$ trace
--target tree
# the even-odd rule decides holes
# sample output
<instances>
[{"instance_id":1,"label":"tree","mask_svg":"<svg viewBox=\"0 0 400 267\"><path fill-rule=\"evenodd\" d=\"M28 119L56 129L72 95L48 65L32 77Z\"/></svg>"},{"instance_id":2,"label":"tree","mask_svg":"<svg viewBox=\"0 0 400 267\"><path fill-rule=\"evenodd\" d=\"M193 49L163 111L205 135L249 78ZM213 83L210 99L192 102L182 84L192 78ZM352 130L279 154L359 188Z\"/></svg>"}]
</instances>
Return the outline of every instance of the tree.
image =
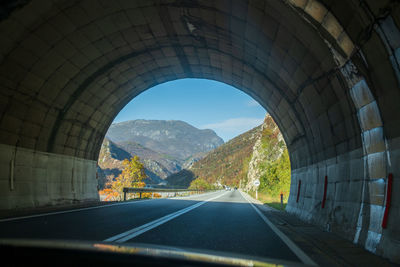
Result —
<instances>
[{"instance_id":1,"label":"tree","mask_svg":"<svg viewBox=\"0 0 400 267\"><path fill-rule=\"evenodd\" d=\"M288 152L289 151L285 148L283 152L279 158L275 160L264 163L262 167L264 171L260 178L261 184L259 190L263 191L272 196L275 197L279 196L280 192L287 196L289 192L290 184L290 162Z\"/></svg>"},{"instance_id":2,"label":"tree","mask_svg":"<svg viewBox=\"0 0 400 267\"><path fill-rule=\"evenodd\" d=\"M123 195L123 187L131 187L140 188L145 186L143 180L147 178L147 176L145 173L144 165L140 161L139 156L134 156L130 160L126 159L122 162L124 167L121 174L113 181L111 183L111 194L110 198L114 200L118 199L122 199ZM107 195L107 199L109 199L108 197Z\"/></svg>"},{"instance_id":3,"label":"tree","mask_svg":"<svg viewBox=\"0 0 400 267\"><path fill-rule=\"evenodd\" d=\"M206 190L211 189L214 187L205 180L201 178L196 178L196 179L192 181L189 187L189 189L202 190Z\"/></svg>"}]
</instances>

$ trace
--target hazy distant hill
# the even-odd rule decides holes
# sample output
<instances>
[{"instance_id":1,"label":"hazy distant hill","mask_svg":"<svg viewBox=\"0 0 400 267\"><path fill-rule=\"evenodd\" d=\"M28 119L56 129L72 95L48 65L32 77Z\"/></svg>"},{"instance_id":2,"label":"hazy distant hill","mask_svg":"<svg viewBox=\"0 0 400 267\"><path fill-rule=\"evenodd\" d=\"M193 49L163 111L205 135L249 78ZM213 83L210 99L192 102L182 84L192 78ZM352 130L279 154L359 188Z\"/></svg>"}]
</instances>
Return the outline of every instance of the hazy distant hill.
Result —
<instances>
[{"instance_id":1,"label":"hazy distant hill","mask_svg":"<svg viewBox=\"0 0 400 267\"><path fill-rule=\"evenodd\" d=\"M176 159L183 161L195 154L202 152L206 152L216 148L224 143L222 139L213 131L208 129L202 130L196 128L185 122L173 120L168 121L158 120L134 120L112 124L106 135L109 139L118 144L125 142L135 142L149 149L171 156Z\"/></svg>"}]
</instances>

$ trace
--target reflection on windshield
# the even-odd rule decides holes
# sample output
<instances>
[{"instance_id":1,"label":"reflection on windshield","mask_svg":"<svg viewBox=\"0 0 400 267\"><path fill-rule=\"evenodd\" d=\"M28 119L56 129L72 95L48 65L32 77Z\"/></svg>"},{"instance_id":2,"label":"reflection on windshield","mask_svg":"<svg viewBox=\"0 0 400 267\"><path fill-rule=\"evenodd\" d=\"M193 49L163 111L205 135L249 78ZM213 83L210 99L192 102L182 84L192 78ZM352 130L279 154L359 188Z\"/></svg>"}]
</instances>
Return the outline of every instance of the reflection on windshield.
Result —
<instances>
[{"instance_id":1,"label":"reflection on windshield","mask_svg":"<svg viewBox=\"0 0 400 267\"><path fill-rule=\"evenodd\" d=\"M212 262L222 264L245 266L284 266L273 262L275 260L270 260L264 259L261 261L247 259L243 259L234 257L222 256L215 255L214 256L215 252L208 251L203 251L206 253L198 253L186 251L179 249L169 247L167 248L158 248L154 246L146 247L119 246L107 244L94 244L93 246L102 250L115 252L122 253L134 254L138 254L169 258L173 257L180 258L184 258L195 261L206 262Z\"/></svg>"}]
</instances>

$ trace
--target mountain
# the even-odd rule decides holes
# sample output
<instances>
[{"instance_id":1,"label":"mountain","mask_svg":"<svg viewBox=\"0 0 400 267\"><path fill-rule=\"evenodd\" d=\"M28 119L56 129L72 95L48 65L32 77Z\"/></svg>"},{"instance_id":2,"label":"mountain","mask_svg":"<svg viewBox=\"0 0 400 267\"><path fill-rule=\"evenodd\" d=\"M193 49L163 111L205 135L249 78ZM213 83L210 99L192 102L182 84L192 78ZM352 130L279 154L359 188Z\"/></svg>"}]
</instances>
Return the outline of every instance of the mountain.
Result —
<instances>
[{"instance_id":1,"label":"mountain","mask_svg":"<svg viewBox=\"0 0 400 267\"><path fill-rule=\"evenodd\" d=\"M261 132L261 126L258 126L236 137L212 151L208 153L205 157L193 163L188 170L183 170L166 178L169 185L177 187L189 186L191 181L199 177L211 184L218 182L222 184L233 185L239 186L240 180L245 179L247 172L248 165L252 155L255 142L259 139Z\"/></svg>"},{"instance_id":2,"label":"mountain","mask_svg":"<svg viewBox=\"0 0 400 267\"><path fill-rule=\"evenodd\" d=\"M147 168L159 176L160 178L165 179L169 175L177 172L181 170L180 161L175 159L169 155L154 151L139 144L131 141L126 141L118 143L119 147L126 151L131 155L138 155L145 167Z\"/></svg>"},{"instance_id":3,"label":"mountain","mask_svg":"<svg viewBox=\"0 0 400 267\"><path fill-rule=\"evenodd\" d=\"M189 168L193 164L202 158L211 150L223 144L223 140L219 137L211 130L200 130L182 121L139 120L130 121L112 124L104 140L101 148L98 163L99 185L102 189L106 181L113 177L117 177L121 173L123 160L131 158L135 155L139 156L140 160L145 165L145 170L149 178L145 183L158 184L163 183L166 178L171 175L178 172L184 168Z\"/></svg>"},{"instance_id":4,"label":"mountain","mask_svg":"<svg viewBox=\"0 0 400 267\"><path fill-rule=\"evenodd\" d=\"M120 174L123 167L122 161L125 159L130 159L134 155L130 153L122 148L118 145L106 138L105 138L102 144L99 156L98 163L98 168L97 170L99 178L99 187L102 189L109 178L116 177ZM157 173L153 171L154 169L158 170L163 168L158 166L155 169L156 162L148 162L144 161L145 171L148 177L145 182L149 184L158 184L163 182L159 175L165 176L171 174L170 172L166 171L163 174L161 170Z\"/></svg>"},{"instance_id":5,"label":"mountain","mask_svg":"<svg viewBox=\"0 0 400 267\"><path fill-rule=\"evenodd\" d=\"M261 135L254 145L251 159L248 166L248 171L246 179L244 179L245 190L255 190L254 181L257 179L262 180L273 176L269 172L277 173L276 162L280 160L286 160L284 153L288 151L284 142L283 137L279 129L271 117L267 115L261 127ZM290 172L290 168L287 168ZM285 176L282 173L281 176Z\"/></svg>"},{"instance_id":6,"label":"mountain","mask_svg":"<svg viewBox=\"0 0 400 267\"><path fill-rule=\"evenodd\" d=\"M185 160L195 154L212 150L225 143L214 131L207 129L204 130L198 129L183 121L171 120L166 121L162 120L132 120L124 122L116 123L111 125L106 135L109 139L118 144L125 142L133 142L139 144L144 147L172 157L179 160L182 165Z\"/></svg>"},{"instance_id":7,"label":"mountain","mask_svg":"<svg viewBox=\"0 0 400 267\"><path fill-rule=\"evenodd\" d=\"M289 155L288 150L279 129L271 117L267 116L264 121L260 138L256 142L253 149L253 153L248 168L247 179L243 180L244 188L247 191L255 191L256 189L266 195L271 199L275 199L274 202L280 202L280 194L283 193L286 202L289 194L291 171ZM257 179L261 182L257 189L254 185L254 182Z\"/></svg>"},{"instance_id":8,"label":"mountain","mask_svg":"<svg viewBox=\"0 0 400 267\"><path fill-rule=\"evenodd\" d=\"M270 115L266 115L263 124L233 139L210 152L203 158L194 163L188 168L167 177L168 185L178 187L188 187L196 179L203 180L206 184L211 185L222 184L232 186L240 186L247 191L255 191L254 181L257 179L261 181L258 190L276 198L282 191L286 197L290 186L290 162L288 152L281 133Z\"/></svg>"}]
</instances>

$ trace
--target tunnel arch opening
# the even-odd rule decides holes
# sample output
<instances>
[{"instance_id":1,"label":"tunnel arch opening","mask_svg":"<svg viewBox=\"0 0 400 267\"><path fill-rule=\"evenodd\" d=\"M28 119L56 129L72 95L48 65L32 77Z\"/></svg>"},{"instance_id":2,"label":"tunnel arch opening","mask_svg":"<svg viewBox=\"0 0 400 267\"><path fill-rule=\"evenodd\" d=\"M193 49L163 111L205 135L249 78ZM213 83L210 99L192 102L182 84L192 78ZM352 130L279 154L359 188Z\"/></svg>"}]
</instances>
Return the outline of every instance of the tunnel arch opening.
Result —
<instances>
[{"instance_id":1,"label":"tunnel arch opening","mask_svg":"<svg viewBox=\"0 0 400 267\"><path fill-rule=\"evenodd\" d=\"M243 90L267 108L281 129L289 149L292 165L292 196L296 195L295 186L302 180L300 199L290 198L287 210L307 221L326 226L372 251L394 259L399 248L395 240L399 236L392 225L396 217L388 220L388 229L383 229L380 224L385 207L387 173L394 173L394 187L397 183L400 144L399 109L399 10L398 4L384 2L377 4L352 2L306 1L291 1L180 2L102 2L94 7L88 2L31 2L8 13L0 22L4 42L1 46L1 99L0 132L3 154L2 164L7 171L2 182L2 207L7 208L38 206L63 201L95 199L94 180L95 162L102 139L116 113L134 96L156 84L180 78L196 77L218 80ZM320 208L325 175L329 181L325 209ZM398 210L400 201L394 196L392 209Z\"/></svg>"},{"instance_id":2,"label":"tunnel arch opening","mask_svg":"<svg viewBox=\"0 0 400 267\"><path fill-rule=\"evenodd\" d=\"M254 180L260 179L261 183L259 195L266 197L272 201L279 202L279 194L283 192L285 204L289 195L290 177L290 163L285 142L279 128L264 108L255 100L238 89L214 80L198 79L181 79L160 84L146 90L127 104L114 119L102 143L99 157L97 161L99 166L98 173L102 199L111 188L123 168L122 160L138 155L148 176L145 182L147 186L174 188L187 188L197 178L211 188L234 187L255 191ZM111 199L122 198L122 190L119 194ZM273 177L266 177L267 173L273 174ZM212 163L212 167L202 167ZM269 164L261 166L262 162ZM215 164L221 164L218 169ZM160 152L163 156L160 160Z\"/></svg>"}]
</instances>

